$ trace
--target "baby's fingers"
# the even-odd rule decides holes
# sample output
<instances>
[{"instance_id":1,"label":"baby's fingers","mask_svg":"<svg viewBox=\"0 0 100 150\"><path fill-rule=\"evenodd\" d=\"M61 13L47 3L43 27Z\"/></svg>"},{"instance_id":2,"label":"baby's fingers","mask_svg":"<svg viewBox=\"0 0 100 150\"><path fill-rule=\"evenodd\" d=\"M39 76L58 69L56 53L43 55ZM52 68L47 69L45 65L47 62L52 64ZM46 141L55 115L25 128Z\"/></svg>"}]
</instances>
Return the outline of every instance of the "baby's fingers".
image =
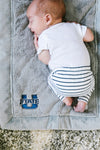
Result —
<instances>
[{"instance_id":1,"label":"baby's fingers","mask_svg":"<svg viewBox=\"0 0 100 150\"><path fill-rule=\"evenodd\" d=\"M34 37L34 44L36 49L38 49L38 36L36 34Z\"/></svg>"}]
</instances>

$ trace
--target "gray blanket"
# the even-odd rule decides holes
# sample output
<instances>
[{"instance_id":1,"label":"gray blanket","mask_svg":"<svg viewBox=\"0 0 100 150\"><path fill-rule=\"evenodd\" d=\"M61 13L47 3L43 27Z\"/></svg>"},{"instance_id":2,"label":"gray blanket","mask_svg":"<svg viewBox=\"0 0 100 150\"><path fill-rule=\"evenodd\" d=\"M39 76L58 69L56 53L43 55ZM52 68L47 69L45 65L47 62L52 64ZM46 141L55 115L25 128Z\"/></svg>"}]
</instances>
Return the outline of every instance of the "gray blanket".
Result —
<instances>
[{"instance_id":1,"label":"gray blanket","mask_svg":"<svg viewBox=\"0 0 100 150\"><path fill-rule=\"evenodd\" d=\"M31 0L14 0L10 1L5 0L1 2L0 0L0 11L1 9L0 18L1 22L0 29L0 35L1 33L0 39L1 43L0 48L0 70L1 68L0 79L1 83L0 90L0 124L2 128L12 129L17 130L27 130L56 129L81 130L100 129L99 121L100 121L99 114L100 116L99 101L99 80L98 63L99 57L97 61L97 56L99 56L100 47L99 35L100 31L99 19L100 10L99 8L100 4L99 0L65 0L66 8L66 21L73 21L78 22L85 25L89 27L93 30L95 37L94 42L86 43L86 45L89 51L91 59L91 64L93 72L95 77L96 83L95 90L93 93L89 102L87 110L83 113L77 113L73 111L72 107L68 107L63 104L52 91L48 86L47 79L49 74L49 70L47 66L43 64L38 60L35 48L33 42L33 35L28 28L28 20L26 16L26 11L28 6L31 2ZM31 96L36 94L39 100L38 107L35 109L23 109L20 103L23 94L27 95L27 99L32 99ZM3 6L4 1L5 1L5 9ZM11 10L9 9L11 5Z\"/></svg>"}]
</instances>

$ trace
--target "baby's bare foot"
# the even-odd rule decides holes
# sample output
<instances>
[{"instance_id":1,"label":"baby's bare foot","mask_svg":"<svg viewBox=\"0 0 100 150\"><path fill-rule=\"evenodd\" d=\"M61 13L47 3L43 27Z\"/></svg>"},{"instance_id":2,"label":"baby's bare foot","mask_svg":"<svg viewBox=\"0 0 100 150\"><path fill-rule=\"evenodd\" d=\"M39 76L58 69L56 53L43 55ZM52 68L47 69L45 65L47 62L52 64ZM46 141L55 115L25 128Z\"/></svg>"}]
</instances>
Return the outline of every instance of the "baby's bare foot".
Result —
<instances>
[{"instance_id":1,"label":"baby's bare foot","mask_svg":"<svg viewBox=\"0 0 100 150\"><path fill-rule=\"evenodd\" d=\"M63 101L67 106L71 106L72 104L73 99L70 97L65 97L63 100Z\"/></svg>"},{"instance_id":2,"label":"baby's bare foot","mask_svg":"<svg viewBox=\"0 0 100 150\"><path fill-rule=\"evenodd\" d=\"M84 112L86 105L86 103L82 101L78 101L78 103L76 107L74 107L74 110L77 112Z\"/></svg>"}]
</instances>

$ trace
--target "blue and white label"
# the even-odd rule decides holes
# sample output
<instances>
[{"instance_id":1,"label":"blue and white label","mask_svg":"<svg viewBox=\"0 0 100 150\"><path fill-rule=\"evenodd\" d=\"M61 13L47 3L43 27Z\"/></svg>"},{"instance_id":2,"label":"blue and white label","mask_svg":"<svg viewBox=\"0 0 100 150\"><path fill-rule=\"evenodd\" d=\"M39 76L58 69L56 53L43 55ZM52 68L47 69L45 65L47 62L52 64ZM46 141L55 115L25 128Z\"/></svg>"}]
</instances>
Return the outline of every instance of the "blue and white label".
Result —
<instances>
[{"instance_id":1,"label":"blue and white label","mask_svg":"<svg viewBox=\"0 0 100 150\"><path fill-rule=\"evenodd\" d=\"M20 105L21 105L23 109L36 109L37 108L39 103L39 99L37 98L37 94L33 94L35 95L32 95L32 99L27 99L27 95L22 95L22 97L20 101Z\"/></svg>"}]
</instances>

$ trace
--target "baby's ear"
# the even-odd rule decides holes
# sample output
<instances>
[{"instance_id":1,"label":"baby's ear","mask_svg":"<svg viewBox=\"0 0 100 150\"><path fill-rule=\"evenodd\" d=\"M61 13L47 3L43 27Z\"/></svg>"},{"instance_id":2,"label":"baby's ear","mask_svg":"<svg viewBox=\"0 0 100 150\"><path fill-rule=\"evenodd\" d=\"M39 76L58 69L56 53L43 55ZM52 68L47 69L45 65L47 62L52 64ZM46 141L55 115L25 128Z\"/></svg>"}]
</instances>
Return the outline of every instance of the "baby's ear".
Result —
<instances>
[{"instance_id":1,"label":"baby's ear","mask_svg":"<svg viewBox=\"0 0 100 150\"><path fill-rule=\"evenodd\" d=\"M45 21L47 25L50 25L52 22L52 18L51 14L46 14L45 17Z\"/></svg>"}]
</instances>

